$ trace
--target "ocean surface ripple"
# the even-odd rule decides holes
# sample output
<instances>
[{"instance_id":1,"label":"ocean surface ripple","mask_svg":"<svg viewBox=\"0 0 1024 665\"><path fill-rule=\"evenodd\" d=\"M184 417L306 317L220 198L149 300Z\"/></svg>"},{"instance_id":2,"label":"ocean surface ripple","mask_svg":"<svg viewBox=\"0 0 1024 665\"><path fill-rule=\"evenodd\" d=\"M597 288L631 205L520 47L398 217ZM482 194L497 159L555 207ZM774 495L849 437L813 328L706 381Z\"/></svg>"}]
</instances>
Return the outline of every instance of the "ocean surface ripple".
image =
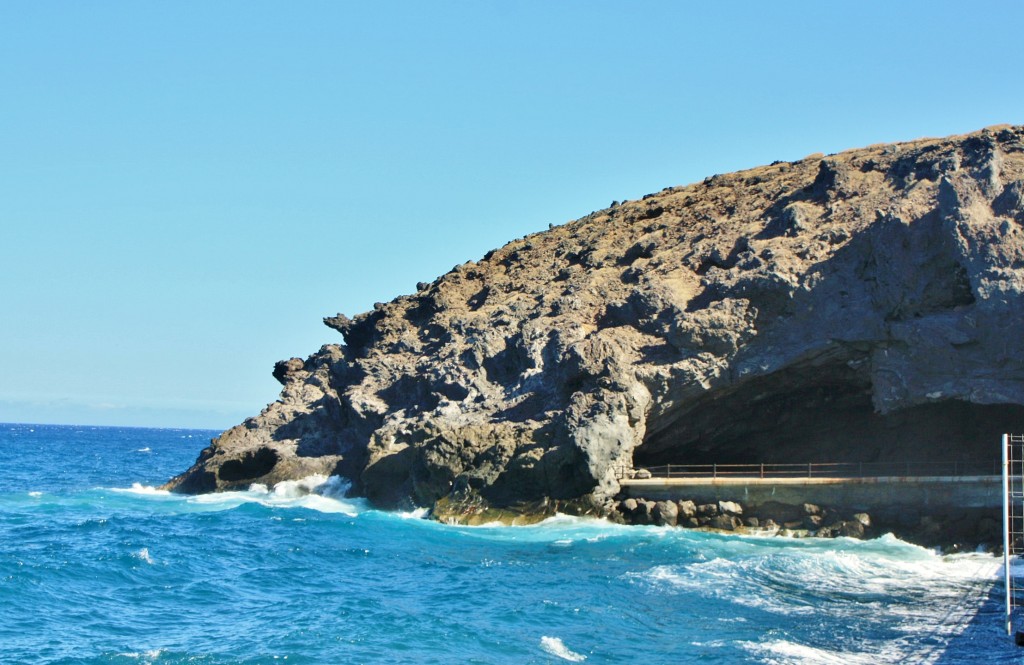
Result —
<instances>
[{"instance_id":1,"label":"ocean surface ripple","mask_svg":"<svg viewBox=\"0 0 1024 665\"><path fill-rule=\"evenodd\" d=\"M7 663L198 663L831 663L968 663L1017 662L1021 655L1001 630L999 561L987 553L943 556L887 536L872 541L793 539L723 535L559 517L531 527L452 527L421 519L421 514L382 513L346 496L343 479L315 477L282 486L195 497L172 495L153 488L188 465L215 432L185 430L0 425L0 543L0 661Z\"/></svg>"}]
</instances>

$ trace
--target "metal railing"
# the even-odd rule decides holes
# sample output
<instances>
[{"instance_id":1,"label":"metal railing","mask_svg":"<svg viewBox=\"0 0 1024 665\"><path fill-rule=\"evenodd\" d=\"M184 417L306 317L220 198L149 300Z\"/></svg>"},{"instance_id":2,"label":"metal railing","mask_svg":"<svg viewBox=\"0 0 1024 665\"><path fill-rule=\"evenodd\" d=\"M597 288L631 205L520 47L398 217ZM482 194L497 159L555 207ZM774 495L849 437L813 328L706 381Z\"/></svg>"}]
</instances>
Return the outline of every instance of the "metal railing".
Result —
<instances>
[{"instance_id":1,"label":"metal railing","mask_svg":"<svg viewBox=\"0 0 1024 665\"><path fill-rule=\"evenodd\" d=\"M771 463L728 464L673 464L633 468L627 467L617 467L616 472L619 479L642 477L667 478L707 477L714 478L840 478L956 476L997 476L1001 474L1000 462L960 461L943 462L863 462Z\"/></svg>"},{"instance_id":2,"label":"metal railing","mask_svg":"<svg viewBox=\"0 0 1024 665\"><path fill-rule=\"evenodd\" d=\"M1020 580L1014 577L1010 561L1019 558L1024 551L1024 435L1016 434L1004 434L1002 438L1003 521L1003 552L1005 603L1005 619L1007 634L1013 634L1014 622L1014 613L1022 603Z\"/></svg>"}]
</instances>

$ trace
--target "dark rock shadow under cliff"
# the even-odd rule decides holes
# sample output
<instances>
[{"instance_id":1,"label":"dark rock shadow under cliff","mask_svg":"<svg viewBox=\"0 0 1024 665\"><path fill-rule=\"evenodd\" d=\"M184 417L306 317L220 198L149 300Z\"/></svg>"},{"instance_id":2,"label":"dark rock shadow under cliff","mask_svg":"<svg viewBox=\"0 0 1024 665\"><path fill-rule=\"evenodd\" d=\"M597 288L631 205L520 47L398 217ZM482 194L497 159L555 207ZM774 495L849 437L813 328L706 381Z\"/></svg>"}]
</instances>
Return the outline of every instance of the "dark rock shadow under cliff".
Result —
<instances>
[{"instance_id":1,"label":"dark rock shadow under cliff","mask_svg":"<svg viewBox=\"0 0 1024 665\"><path fill-rule=\"evenodd\" d=\"M921 405L882 415L874 411L869 388L863 376L843 363L837 366L792 367L751 381L724 395L711 395L678 414L675 421L653 432L634 453L634 466L690 463L697 464L837 462L890 463L915 462L999 462L999 442L1002 432L1018 430L1024 421L1024 405L985 405L953 400Z\"/></svg>"}]
</instances>

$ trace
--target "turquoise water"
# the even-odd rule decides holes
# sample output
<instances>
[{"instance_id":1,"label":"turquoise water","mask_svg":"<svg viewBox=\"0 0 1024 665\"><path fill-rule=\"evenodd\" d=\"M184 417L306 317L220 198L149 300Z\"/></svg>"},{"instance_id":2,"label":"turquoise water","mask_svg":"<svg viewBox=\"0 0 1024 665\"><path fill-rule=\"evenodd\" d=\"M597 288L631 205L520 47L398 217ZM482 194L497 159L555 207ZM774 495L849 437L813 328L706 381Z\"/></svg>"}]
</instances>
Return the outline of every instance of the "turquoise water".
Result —
<instances>
[{"instance_id":1,"label":"turquoise water","mask_svg":"<svg viewBox=\"0 0 1024 665\"><path fill-rule=\"evenodd\" d=\"M452 527L405 515L376 511L343 496L344 483L337 479L313 479L276 488L198 497L173 496L152 488L189 465L214 432L0 424L0 663L741 663L1017 662L1020 653L1001 632L999 561L987 554L944 556L886 537L866 542L731 536L560 518L532 527Z\"/></svg>"}]
</instances>

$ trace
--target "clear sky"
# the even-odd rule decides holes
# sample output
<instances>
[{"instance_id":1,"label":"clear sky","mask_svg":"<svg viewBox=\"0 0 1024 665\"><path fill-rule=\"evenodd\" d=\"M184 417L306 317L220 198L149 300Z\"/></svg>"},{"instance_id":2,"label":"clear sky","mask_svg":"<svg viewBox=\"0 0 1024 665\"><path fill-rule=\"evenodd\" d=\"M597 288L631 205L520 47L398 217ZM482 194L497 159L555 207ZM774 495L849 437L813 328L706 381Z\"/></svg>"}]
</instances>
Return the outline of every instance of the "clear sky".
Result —
<instances>
[{"instance_id":1,"label":"clear sky","mask_svg":"<svg viewBox=\"0 0 1024 665\"><path fill-rule=\"evenodd\" d=\"M277 359L307 355L341 336L321 324L322 316L365 311L508 241L627 199L728 171L875 143L968 132L996 123L1024 123L1024 3L1017 1L688 2L512 1L406 2L131 2L4 2L0 9L0 421L225 428L257 412L279 392L270 370Z\"/></svg>"}]
</instances>

